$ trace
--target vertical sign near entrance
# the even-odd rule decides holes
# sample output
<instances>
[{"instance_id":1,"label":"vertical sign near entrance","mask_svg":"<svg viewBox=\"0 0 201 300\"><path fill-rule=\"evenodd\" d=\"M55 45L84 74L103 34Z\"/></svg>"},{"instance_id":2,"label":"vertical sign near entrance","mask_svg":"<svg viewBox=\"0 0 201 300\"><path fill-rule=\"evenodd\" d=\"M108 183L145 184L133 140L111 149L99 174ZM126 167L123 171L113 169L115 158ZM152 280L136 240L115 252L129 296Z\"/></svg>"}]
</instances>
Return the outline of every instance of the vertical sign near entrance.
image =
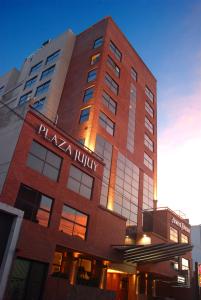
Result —
<instances>
[{"instance_id":1,"label":"vertical sign near entrance","mask_svg":"<svg viewBox=\"0 0 201 300\"><path fill-rule=\"evenodd\" d=\"M198 284L200 288L201 286L201 263L199 263L198 266Z\"/></svg>"}]
</instances>

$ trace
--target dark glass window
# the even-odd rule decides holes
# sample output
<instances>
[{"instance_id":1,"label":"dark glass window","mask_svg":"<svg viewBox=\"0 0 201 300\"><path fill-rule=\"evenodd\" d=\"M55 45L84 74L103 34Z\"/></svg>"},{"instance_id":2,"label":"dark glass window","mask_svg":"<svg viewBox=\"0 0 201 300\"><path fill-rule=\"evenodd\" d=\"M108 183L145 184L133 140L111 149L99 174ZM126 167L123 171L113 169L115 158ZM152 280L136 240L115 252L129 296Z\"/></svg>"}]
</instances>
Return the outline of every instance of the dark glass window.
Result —
<instances>
[{"instance_id":1,"label":"dark glass window","mask_svg":"<svg viewBox=\"0 0 201 300\"><path fill-rule=\"evenodd\" d=\"M81 111L79 123L82 123L88 120L89 119L90 109L91 108L87 108L82 110Z\"/></svg>"},{"instance_id":2,"label":"dark glass window","mask_svg":"<svg viewBox=\"0 0 201 300\"><path fill-rule=\"evenodd\" d=\"M38 96L47 92L49 88L50 84L51 81L48 81L38 87L36 91L35 96Z\"/></svg>"},{"instance_id":3,"label":"dark glass window","mask_svg":"<svg viewBox=\"0 0 201 300\"><path fill-rule=\"evenodd\" d=\"M72 165L71 165L69 173L69 176L67 186L70 190L72 190L77 193L90 200L92 191L93 183L93 177L90 176L84 172Z\"/></svg>"},{"instance_id":4,"label":"dark glass window","mask_svg":"<svg viewBox=\"0 0 201 300\"><path fill-rule=\"evenodd\" d=\"M94 49L100 47L103 43L103 37L99 37L101 38L96 39L93 46Z\"/></svg>"},{"instance_id":5,"label":"dark glass window","mask_svg":"<svg viewBox=\"0 0 201 300\"><path fill-rule=\"evenodd\" d=\"M67 235L76 236L84 240L86 239L86 233L88 220L88 216L85 214L77 210L66 205L63 205L63 207L60 224L59 229L61 231L67 234Z\"/></svg>"},{"instance_id":6,"label":"dark glass window","mask_svg":"<svg viewBox=\"0 0 201 300\"><path fill-rule=\"evenodd\" d=\"M38 63L31 68L29 75L33 74L34 73L40 69L42 65L42 61Z\"/></svg>"},{"instance_id":7,"label":"dark glass window","mask_svg":"<svg viewBox=\"0 0 201 300\"><path fill-rule=\"evenodd\" d=\"M131 76L136 82L137 80L137 73L134 68L131 68Z\"/></svg>"},{"instance_id":8,"label":"dark glass window","mask_svg":"<svg viewBox=\"0 0 201 300\"><path fill-rule=\"evenodd\" d=\"M96 69L94 70L90 70L92 71L88 72L87 82L90 82L95 80L97 75L97 70Z\"/></svg>"},{"instance_id":9,"label":"dark glass window","mask_svg":"<svg viewBox=\"0 0 201 300\"><path fill-rule=\"evenodd\" d=\"M103 90L102 99L102 100L105 106L107 106L110 111L114 114L116 114L117 103L113 100L111 96L104 91Z\"/></svg>"},{"instance_id":10,"label":"dark glass window","mask_svg":"<svg viewBox=\"0 0 201 300\"><path fill-rule=\"evenodd\" d=\"M21 96L19 101L19 105L21 105L25 103L30 100L32 92L32 91L29 92Z\"/></svg>"},{"instance_id":11,"label":"dark glass window","mask_svg":"<svg viewBox=\"0 0 201 300\"><path fill-rule=\"evenodd\" d=\"M120 51L119 50L111 40L110 43L110 49L111 51L115 56L117 60L121 61L122 57L122 55Z\"/></svg>"},{"instance_id":12,"label":"dark glass window","mask_svg":"<svg viewBox=\"0 0 201 300\"><path fill-rule=\"evenodd\" d=\"M40 192L22 184L21 184L17 197L16 201L15 206L16 207L24 211L24 218L37 223L45 227L48 227L52 205L53 200Z\"/></svg>"},{"instance_id":13,"label":"dark glass window","mask_svg":"<svg viewBox=\"0 0 201 300\"><path fill-rule=\"evenodd\" d=\"M25 89L29 87L29 88L32 87L37 80L37 76L34 77L30 79L31 80L26 81L24 88Z\"/></svg>"},{"instance_id":14,"label":"dark glass window","mask_svg":"<svg viewBox=\"0 0 201 300\"><path fill-rule=\"evenodd\" d=\"M83 101L85 103L86 103L93 98L94 91L94 87L92 87L87 89L86 89L84 94Z\"/></svg>"},{"instance_id":15,"label":"dark glass window","mask_svg":"<svg viewBox=\"0 0 201 300\"><path fill-rule=\"evenodd\" d=\"M113 91L117 96L119 91L119 87L118 85L112 78L108 73L106 73L105 78L105 82L112 92Z\"/></svg>"},{"instance_id":16,"label":"dark glass window","mask_svg":"<svg viewBox=\"0 0 201 300\"><path fill-rule=\"evenodd\" d=\"M46 62L46 64L49 64L55 62L58 58L60 54L61 50L59 50L55 52L54 53L47 57Z\"/></svg>"},{"instance_id":17,"label":"dark glass window","mask_svg":"<svg viewBox=\"0 0 201 300\"><path fill-rule=\"evenodd\" d=\"M44 108L44 102L45 104L46 97L43 98L35 102L32 106L33 108L38 110L42 110L43 106Z\"/></svg>"},{"instance_id":18,"label":"dark glass window","mask_svg":"<svg viewBox=\"0 0 201 300\"><path fill-rule=\"evenodd\" d=\"M60 169L61 165L61 161L62 159L51 151L34 141L33 141L29 152L27 161L27 165L33 169L46 176L55 181L59 180L58 179Z\"/></svg>"},{"instance_id":19,"label":"dark glass window","mask_svg":"<svg viewBox=\"0 0 201 300\"><path fill-rule=\"evenodd\" d=\"M103 112L100 112L99 117L99 121L102 127L104 127L107 132L111 135L114 135L115 123L108 118Z\"/></svg>"},{"instance_id":20,"label":"dark glass window","mask_svg":"<svg viewBox=\"0 0 201 300\"><path fill-rule=\"evenodd\" d=\"M110 56L108 56L107 63L109 67L113 70L114 74L118 77L120 77L120 69L113 60Z\"/></svg>"},{"instance_id":21,"label":"dark glass window","mask_svg":"<svg viewBox=\"0 0 201 300\"><path fill-rule=\"evenodd\" d=\"M44 80L42 79L49 77L53 74L55 67L55 65L47 69L42 72L40 80Z\"/></svg>"}]
</instances>

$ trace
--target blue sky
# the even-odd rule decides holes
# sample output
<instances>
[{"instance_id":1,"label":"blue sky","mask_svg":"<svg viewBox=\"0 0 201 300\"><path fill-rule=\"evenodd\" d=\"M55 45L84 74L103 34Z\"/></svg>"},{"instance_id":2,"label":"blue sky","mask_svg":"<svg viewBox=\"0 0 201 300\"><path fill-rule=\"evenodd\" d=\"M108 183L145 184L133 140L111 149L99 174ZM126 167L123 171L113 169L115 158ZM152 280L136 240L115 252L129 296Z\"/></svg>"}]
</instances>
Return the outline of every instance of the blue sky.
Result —
<instances>
[{"instance_id":1,"label":"blue sky","mask_svg":"<svg viewBox=\"0 0 201 300\"><path fill-rule=\"evenodd\" d=\"M201 223L201 219L192 210L189 201L198 207L201 197L198 168L201 168L201 160L200 156L201 146L200 140L201 134L201 96L200 90L201 86L201 0L93 0L71 1L67 0L49 1L21 1L13 0L9 1L1 0L0 19L1 37L0 58L0 74L3 74L14 66L19 68L24 58L34 51L47 39L55 37L70 27L77 34L105 16L111 15L115 21L156 77L158 82L158 170L159 202L181 209L188 214L193 224ZM176 177L172 176L172 167Z\"/></svg>"}]
</instances>

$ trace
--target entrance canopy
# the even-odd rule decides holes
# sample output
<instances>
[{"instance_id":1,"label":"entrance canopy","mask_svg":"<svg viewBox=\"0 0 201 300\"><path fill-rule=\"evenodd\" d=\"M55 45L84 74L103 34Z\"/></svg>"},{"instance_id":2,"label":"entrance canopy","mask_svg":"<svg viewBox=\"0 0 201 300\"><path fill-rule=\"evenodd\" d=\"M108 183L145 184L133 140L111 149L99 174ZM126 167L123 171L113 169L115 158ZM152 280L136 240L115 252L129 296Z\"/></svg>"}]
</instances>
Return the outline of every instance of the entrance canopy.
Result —
<instances>
[{"instance_id":1,"label":"entrance canopy","mask_svg":"<svg viewBox=\"0 0 201 300\"><path fill-rule=\"evenodd\" d=\"M144 264L147 263L156 263L158 262L171 260L177 256L183 255L192 250L193 246L189 244L171 243L160 243L162 244L142 245L113 245L112 247L117 250L121 252L122 252L123 258L124 261L132 263Z\"/></svg>"}]
</instances>

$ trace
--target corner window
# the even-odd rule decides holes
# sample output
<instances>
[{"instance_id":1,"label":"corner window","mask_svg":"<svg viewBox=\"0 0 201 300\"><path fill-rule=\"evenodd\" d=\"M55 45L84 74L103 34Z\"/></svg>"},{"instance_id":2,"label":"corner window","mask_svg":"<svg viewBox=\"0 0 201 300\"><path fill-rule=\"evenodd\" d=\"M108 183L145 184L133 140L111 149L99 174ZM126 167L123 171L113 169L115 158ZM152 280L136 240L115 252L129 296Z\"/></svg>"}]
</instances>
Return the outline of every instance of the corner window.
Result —
<instances>
[{"instance_id":1,"label":"corner window","mask_svg":"<svg viewBox=\"0 0 201 300\"><path fill-rule=\"evenodd\" d=\"M144 163L152 172L153 170L153 166L154 168L153 164L153 160L146 154L148 153L144 153Z\"/></svg>"},{"instance_id":2,"label":"corner window","mask_svg":"<svg viewBox=\"0 0 201 300\"><path fill-rule=\"evenodd\" d=\"M35 95L36 96L40 96L40 95L48 92L50 84L51 81L48 81L38 87L37 88Z\"/></svg>"},{"instance_id":3,"label":"corner window","mask_svg":"<svg viewBox=\"0 0 201 300\"><path fill-rule=\"evenodd\" d=\"M62 159L51 151L34 141L33 141L29 152L27 161L27 165L31 168L46 176L55 181L57 181L59 175L61 164Z\"/></svg>"},{"instance_id":4,"label":"corner window","mask_svg":"<svg viewBox=\"0 0 201 300\"><path fill-rule=\"evenodd\" d=\"M145 126L152 135L154 131L154 129L153 124L151 123L147 117L145 117Z\"/></svg>"},{"instance_id":5,"label":"corner window","mask_svg":"<svg viewBox=\"0 0 201 300\"><path fill-rule=\"evenodd\" d=\"M33 86L37 80L37 76L34 77L30 79L31 80L26 81L24 88L25 89L29 87L29 88Z\"/></svg>"},{"instance_id":6,"label":"corner window","mask_svg":"<svg viewBox=\"0 0 201 300\"><path fill-rule=\"evenodd\" d=\"M81 239L85 240L86 238L87 225L88 221L88 216L85 214L77 210L66 205L63 205L62 213L61 218L59 229L59 231L61 231L67 234L67 235L76 236Z\"/></svg>"},{"instance_id":7,"label":"corner window","mask_svg":"<svg viewBox=\"0 0 201 300\"><path fill-rule=\"evenodd\" d=\"M36 190L22 184L21 184L17 197L15 205L15 207L24 211L24 218L37 223L45 227L48 227L49 223L52 206L53 200L49 197Z\"/></svg>"},{"instance_id":8,"label":"corner window","mask_svg":"<svg viewBox=\"0 0 201 300\"><path fill-rule=\"evenodd\" d=\"M94 89L94 87L92 87L87 89L86 89L84 93L83 102L86 103L90 100L93 99Z\"/></svg>"},{"instance_id":9,"label":"corner window","mask_svg":"<svg viewBox=\"0 0 201 300\"><path fill-rule=\"evenodd\" d=\"M170 240L175 242L178 243L178 230L174 229L176 228L170 227Z\"/></svg>"},{"instance_id":10,"label":"corner window","mask_svg":"<svg viewBox=\"0 0 201 300\"><path fill-rule=\"evenodd\" d=\"M91 65L95 65L98 61L99 63L100 57L100 53L98 53L96 54L91 57Z\"/></svg>"},{"instance_id":11,"label":"corner window","mask_svg":"<svg viewBox=\"0 0 201 300\"><path fill-rule=\"evenodd\" d=\"M121 61L122 57L122 54L116 46L112 41L110 41L110 45L109 46L110 50L115 56L117 60Z\"/></svg>"},{"instance_id":12,"label":"corner window","mask_svg":"<svg viewBox=\"0 0 201 300\"><path fill-rule=\"evenodd\" d=\"M145 93L149 100L153 103L154 101L154 95L153 94L148 87L145 87Z\"/></svg>"},{"instance_id":13,"label":"corner window","mask_svg":"<svg viewBox=\"0 0 201 300\"><path fill-rule=\"evenodd\" d=\"M133 67L131 69L131 76L134 81L137 81L137 73Z\"/></svg>"},{"instance_id":14,"label":"corner window","mask_svg":"<svg viewBox=\"0 0 201 300\"><path fill-rule=\"evenodd\" d=\"M90 82L95 80L97 76L97 70L95 70L97 69L93 70L89 72L88 73L87 82Z\"/></svg>"},{"instance_id":15,"label":"corner window","mask_svg":"<svg viewBox=\"0 0 201 300\"><path fill-rule=\"evenodd\" d=\"M87 108L82 110L81 111L79 123L82 123L88 120L89 119L90 109L91 108Z\"/></svg>"},{"instance_id":16,"label":"corner window","mask_svg":"<svg viewBox=\"0 0 201 300\"><path fill-rule=\"evenodd\" d=\"M147 101L145 103L145 109L146 111L149 115L150 116L153 118L154 116L154 111L150 105L149 105Z\"/></svg>"},{"instance_id":17,"label":"corner window","mask_svg":"<svg viewBox=\"0 0 201 300\"><path fill-rule=\"evenodd\" d=\"M29 75L31 75L38 71L41 67L42 65L42 61L38 63L31 68Z\"/></svg>"},{"instance_id":18,"label":"corner window","mask_svg":"<svg viewBox=\"0 0 201 300\"><path fill-rule=\"evenodd\" d=\"M144 137L144 144L149 150L153 152L154 148L154 144L152 140L148 137L149 136L145 134Z\"/></svg>"},{"instance_id":19,"label":"corner window","mask_svg":"<svg viewBox=\"0 0 201 300\"><path fill-rule=\"evenodd\" d=\"M95 49L101 46L102 46L103 42L103 37L99 37L101 38L96 39L94 43L93 48Z\"/></svg>"},{"instance_id":20,"label":"corner window","mask_svg":"<svg viewBox=\"0 0 201 300\"><path fill-rule=\"evenodd\" d=\"M43 71L41 75L40 80L42 80L49 77L54 73L55 65Z\"/></svg>"},{"instance_id":21,"label":"corner window","mask_svg":"<svg viewBox=\"0 0 201 300\"><path fill-rule=\"evenodd\" d=\"M99 116L99 120L100 124L110 135L114 136L115 124L115 123L108 118L103 112L100 112Z\"/></svg>"},{"instance_id":22,"label":"corner window","mask_svg":"<svg viewBox=\"0 0 201 300\"><path fill-rule=\"evenodd\" d=\"M106 84L115 95L118 95L119 90L119 86L118 85L112 78L108 73L106 73L105 78L105 82Z\"/></svg>"},{"instance_id":23,"label":"corner window","mask_svg":"<svg viewBox=\"0 0 201 300\"><path fill-rule=\"evenodd\" d=\"M47 57L46 61L46 65L54 62L57 60L60 54L61 50L58 50L52 54L51 55Z\"/></svg>"},{"instance_id":24,"label":"corner window","mask_svg":"<svg viewBox=\"0 0 201 300\"><path fill-rule=\"evenodd\" d=\"M90 176L84 172L72 165L71 165L69 173L69 176L67 186L70 190L72 190L77 193L86 198L89 199L91 198L92 189L93 185L93 177Z\"/></svg>"}]
</instances>

